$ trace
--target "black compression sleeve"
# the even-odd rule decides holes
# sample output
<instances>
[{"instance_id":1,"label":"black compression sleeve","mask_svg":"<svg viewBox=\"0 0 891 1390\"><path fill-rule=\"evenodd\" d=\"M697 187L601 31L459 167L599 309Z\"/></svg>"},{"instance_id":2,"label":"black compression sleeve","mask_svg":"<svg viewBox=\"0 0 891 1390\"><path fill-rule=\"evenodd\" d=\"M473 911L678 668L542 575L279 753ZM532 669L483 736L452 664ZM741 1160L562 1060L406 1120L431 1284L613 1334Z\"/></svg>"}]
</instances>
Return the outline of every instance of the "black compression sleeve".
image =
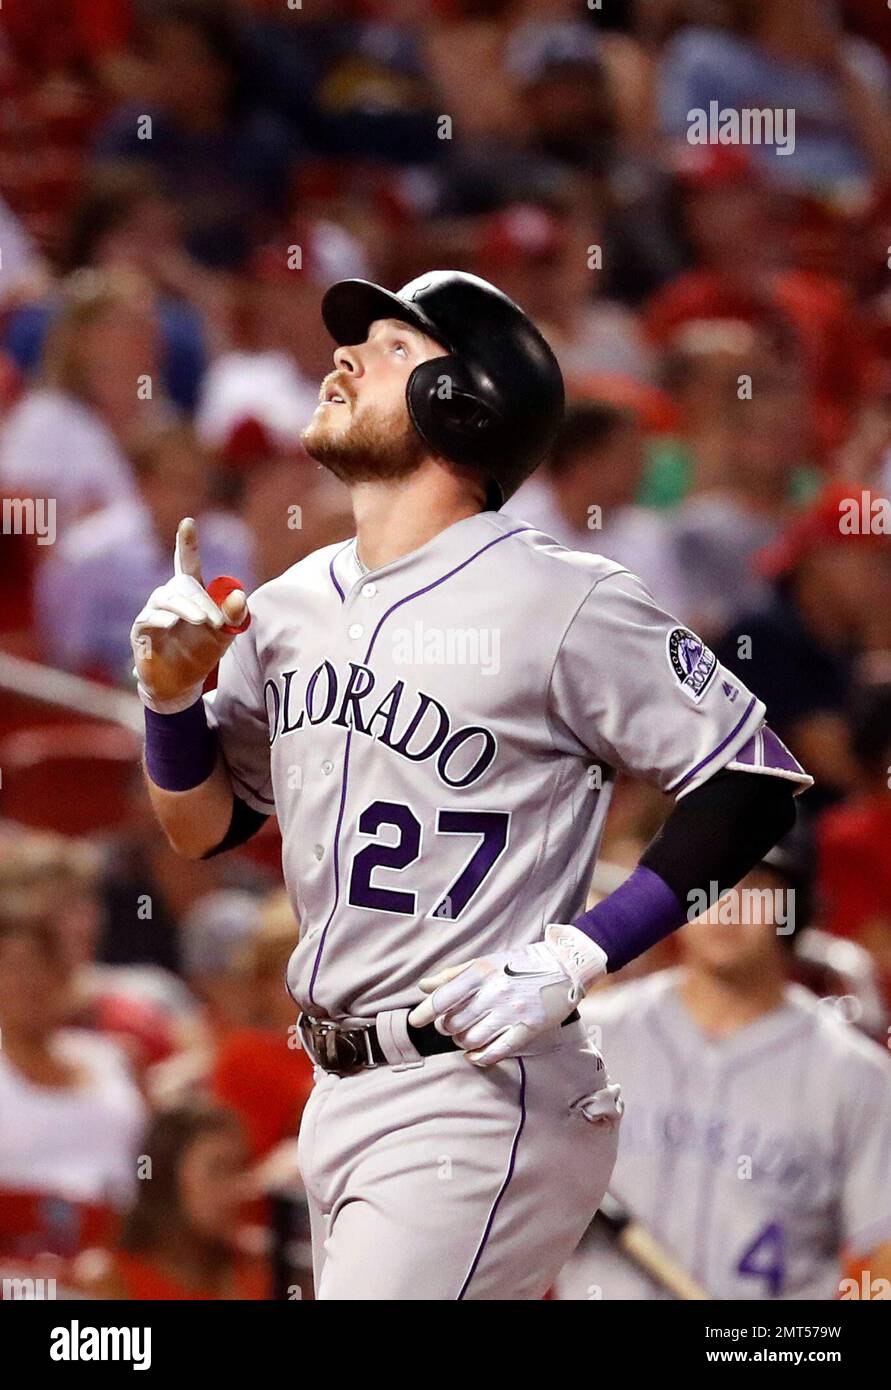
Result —
<instances>
[{"instance_id":1,"label":"black compression sleeve","mask_svg":"<svg viewBox=\"0 0 891 1390\"><path fill-rule=\"evenodd\" d=\"M229 827L224 837L219 844L202 855L201 859L208 859L244 843L259 831L269 817L256 811L235 794L233 798L233 807Z\"/></svg>"},{"instance_id":2,"label":"black compression sleeve","mask_svg":"<svg viewBox=\"0 0 891 1390\"><path fill-rule=\"evenodd\" d=\"M767 851L794 826L796 814L792 782L779 777L726 770L717 774L677 802L639 862L661 877L683 905L693 891L708 892L713 881L719 885L719 893L734 887L761 859Z\"/></svg>"}]
</instances>

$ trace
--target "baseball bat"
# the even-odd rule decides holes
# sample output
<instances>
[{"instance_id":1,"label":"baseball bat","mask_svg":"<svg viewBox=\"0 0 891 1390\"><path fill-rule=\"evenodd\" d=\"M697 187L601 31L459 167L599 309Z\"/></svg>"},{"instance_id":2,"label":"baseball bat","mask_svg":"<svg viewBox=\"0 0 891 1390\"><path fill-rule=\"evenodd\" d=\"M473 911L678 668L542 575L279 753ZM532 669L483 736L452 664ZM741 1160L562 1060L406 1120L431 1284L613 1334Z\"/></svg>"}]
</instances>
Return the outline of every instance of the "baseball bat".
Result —
<instances>
[{"instance_id":1,"label":"baseball bat","mask_svg":"<svg viewBox=\"0 0 891 1390\"><path fill-rule=\"evenodd\" d=\"M638 1269L677 1299L685 1301L708 1301L712 1297L687 1271L663 1244L612 1195L606 1193L595 1219L606 1231L610 1239Z\"/></svg>"}]
</instances>

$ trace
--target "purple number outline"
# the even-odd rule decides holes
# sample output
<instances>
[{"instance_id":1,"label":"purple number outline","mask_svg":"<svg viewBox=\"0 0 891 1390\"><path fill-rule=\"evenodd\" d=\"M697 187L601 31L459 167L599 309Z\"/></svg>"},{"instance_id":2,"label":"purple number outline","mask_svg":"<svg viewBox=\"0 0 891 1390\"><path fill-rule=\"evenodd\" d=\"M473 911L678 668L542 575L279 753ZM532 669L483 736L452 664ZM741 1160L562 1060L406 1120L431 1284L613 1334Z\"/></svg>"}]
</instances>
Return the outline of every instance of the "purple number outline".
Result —
<instances>
[{"instance_id":1,"label":"purple number outline","mask_svg":"<svg viewBox=\"0 0 891 1390\"><path fill-rule=\"evenodd\" d=\"M775 1221L767 1224L743 1253L737 1265L737 1272L750 1277L756 1277L767 1281L771 1297L779 1297L783 1287L785 1276L784 1256L785 1252L785 1231L781 1224ZM752 1258L763 1244L772 1247L772 1264L766 1268L755 1265Z\"/></svg>"},{"instance_id":2,"label":"purple number outline","mask_svg":"<svg viewBox=\"0 0 891 1390\"><path fill-rule=\"evenodd\" d=\"M511 812L471 810L453 810L438 808L437 813L436 834L477 835L482 837L479 844L437 904L427 915L438 920L457 920L504 852L509 844ZM441 911L448 904L450 911Z\"/></svg>"},{"instance_id":3,"label":"purple number outline","mask_svg":"<svg viewBox=\"0 0 891 1390\"><path fill-rule=\"evenodd\" d=\"M362 835L376 835L383 825L394 825L399 833L399 840L393 846L376 840L354 854L350 875L347 900L350 906L370 910L412 916L417 913L417 891L380 887L372 882L373 870L379 866L401 872L421 856L423 826L408 805L378 799L371 803L359 816L357 830Z\"/></svg>"},{"instance_id":4,"label":"purple number outline","mask_svg":"<svg viewBox=\"0 0 891 1390\"><path fill-rule=\"evenodd\" d=\"M353 857L347 895L349 905L359 909L413 916L417 914L417 891L383 887L372 882L373 871L378 867L401 872L419 859L423 850L423 825L409 805L377 799L358 816L358 834L375 836L384 825L396 826L400 839L392 845L377 840L359 850ZM481 836L479 843L428 917L449 921L457 920L509 845L511 813L503 812L438 808L436 834Z\"/></svg>"}]
</instances>

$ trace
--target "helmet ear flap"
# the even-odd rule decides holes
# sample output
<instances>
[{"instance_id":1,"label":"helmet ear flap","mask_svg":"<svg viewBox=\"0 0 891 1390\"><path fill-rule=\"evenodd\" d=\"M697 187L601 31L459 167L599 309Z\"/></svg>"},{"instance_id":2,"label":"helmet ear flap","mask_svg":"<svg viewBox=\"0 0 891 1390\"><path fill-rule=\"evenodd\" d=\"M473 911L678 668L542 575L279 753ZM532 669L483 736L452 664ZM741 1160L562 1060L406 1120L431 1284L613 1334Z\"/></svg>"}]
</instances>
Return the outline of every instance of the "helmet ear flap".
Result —
<instances>
[{"instance_id":1,"label":"helmet ear flap","mask_svg":"<svg viewBox=\"0 0 891 1390\"><path fill-rule=\"evenodd\" d=\"M449 355L421 363L413 371L407 384L407 400L410 416L419 434L434 451L461 463L473 464L482 463L482 450L489 442L490 435L500 418L493 406L482 398L479 385L473 374L459 358Z\"/></svg>"}]
</instances>

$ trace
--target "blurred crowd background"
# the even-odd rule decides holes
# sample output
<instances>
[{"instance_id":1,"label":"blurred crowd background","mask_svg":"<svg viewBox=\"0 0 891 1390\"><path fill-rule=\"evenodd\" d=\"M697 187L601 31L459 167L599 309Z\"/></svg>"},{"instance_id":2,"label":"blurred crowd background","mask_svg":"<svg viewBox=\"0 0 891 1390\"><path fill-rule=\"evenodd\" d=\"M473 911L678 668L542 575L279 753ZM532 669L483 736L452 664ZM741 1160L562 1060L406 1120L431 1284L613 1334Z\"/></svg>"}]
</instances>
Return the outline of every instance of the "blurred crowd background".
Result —
<instances>
[{"instance_id":1,"label":"blurred crowd background","mask_svg":"<svg viewBox=\"0 0 891 1390\"><path fill-rule=\"evenodd\" d=\"M801 801L807 842L798 855L819 930L858 948L857 969L891 1005L891 538L879 524L842 535L839 503L891 493L891 17L877 0L554 0L179 0L5 0L0 15L0 499L55 499L29 529L4 509L0 560L0 1263L57 1272L66 1287L146 1297L266 1297L310 1290L292 1143L312 1075L294 1037L283 967L297 930L281 891L275 825L238 852L198 865L177 860L154 826L141 788L128 630L150 590L169 576L177 520L197 516L206 576L236 574L250 589L352 530L346 492L302 453L300 440L332 353L318 310L328 284L356 274L396 287L429 267L460 267L491 278L535 316L563 365L572 405L553 456L508 507L570 546L605 553L639 574L664 606L703 635L767 704L772 725L818 781ZM795 150L687 142L688 112L711 103L795 110ZM615 873L632 865L667 809L648 788L619 787L603 853ZM153 1182L134 1182L132 1153L151 1159ZM672 942L637 966L646 971L672 960Z\"/></svg>"}]
</instances>

